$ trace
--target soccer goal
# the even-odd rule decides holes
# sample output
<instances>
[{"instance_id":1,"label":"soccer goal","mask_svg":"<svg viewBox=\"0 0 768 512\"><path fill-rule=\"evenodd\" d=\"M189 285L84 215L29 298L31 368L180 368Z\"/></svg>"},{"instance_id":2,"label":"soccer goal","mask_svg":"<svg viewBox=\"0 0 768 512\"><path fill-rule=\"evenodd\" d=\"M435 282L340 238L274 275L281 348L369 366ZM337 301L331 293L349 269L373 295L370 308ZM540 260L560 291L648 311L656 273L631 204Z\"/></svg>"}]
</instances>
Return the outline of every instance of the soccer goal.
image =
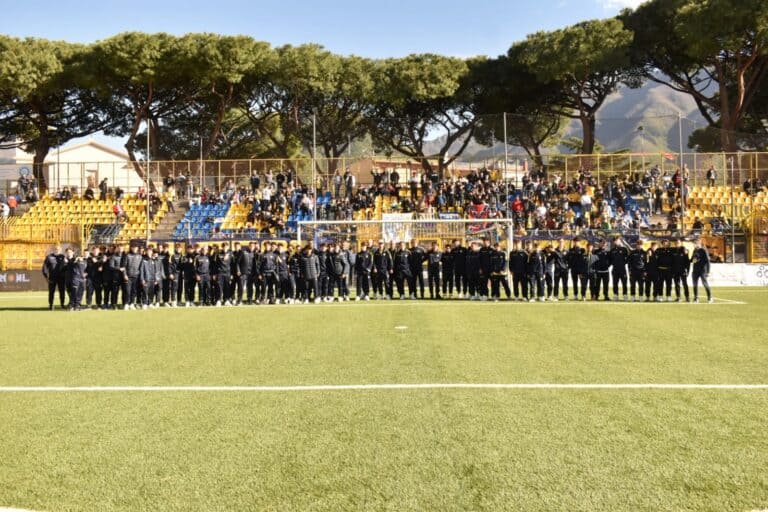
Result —
<instances>
[{"instance_id":1,"label":"soccer goal","mask_svg":"<svg viewBox=\"0 0 768 512\"><path fill-rule=\"evenodd\" d=\"M364 242L409 242L413 239L418 239L421 246L426 247L436 241L441 248L457 239L465 246L473 240L489 239L493 243L498 242L505 251L511 250L513 239L514 228L512 219L413 219L404 217L379 220L351 221L299 221L297 228L297 239L300 244L313 242L316 247L321 244L338 243L349 241L354 247L358 247Z\"/></svg>"}]
</instances>

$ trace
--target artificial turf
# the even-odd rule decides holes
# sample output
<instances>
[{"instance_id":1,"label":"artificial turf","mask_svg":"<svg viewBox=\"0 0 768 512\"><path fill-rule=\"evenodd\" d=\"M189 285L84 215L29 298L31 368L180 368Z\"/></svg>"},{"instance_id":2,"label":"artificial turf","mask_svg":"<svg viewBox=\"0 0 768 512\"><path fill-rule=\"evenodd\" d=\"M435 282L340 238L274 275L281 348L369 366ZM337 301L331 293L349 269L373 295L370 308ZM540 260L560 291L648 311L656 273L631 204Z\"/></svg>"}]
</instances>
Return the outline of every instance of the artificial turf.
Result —
<instances>
[{"instance_id":1,"label":"artificial turf","mask_svg":"<svg viewBox=\"0 0 768 512\"><path fill-rule=\"evenodd\" d=\"M50 511L175 510L682 510L743 511L768 508L768 390L381 389L332 391L112 392L0 393L0 505ZM0 386L135 386L286 385L414 383L645 383L768 384L768 344L766 340L768 289L715 289L715 305L580 303L535 304L408 301L179 310L55 312L39 309L46 301L40 294L0 295Z\"/></svg>"}]
</instances>

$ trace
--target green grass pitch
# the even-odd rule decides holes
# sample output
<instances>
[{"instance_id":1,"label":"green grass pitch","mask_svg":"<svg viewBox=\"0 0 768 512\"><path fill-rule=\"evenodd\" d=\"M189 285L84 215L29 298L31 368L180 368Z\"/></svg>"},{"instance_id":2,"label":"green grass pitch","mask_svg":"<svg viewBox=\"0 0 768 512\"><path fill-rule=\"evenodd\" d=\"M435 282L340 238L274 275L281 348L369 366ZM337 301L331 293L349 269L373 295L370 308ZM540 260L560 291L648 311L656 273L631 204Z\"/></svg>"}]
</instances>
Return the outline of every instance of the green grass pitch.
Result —
<instances>
[{"instance_id":1,"label":"green grass pitch","mask_svg":"<svg viewBox=\"0 0 768 512\"><path fill-rule=\"evenodd\" d=\"M301 391L228 391L0 392L0 506L47 511L306 511L369 510L500 511L748 511L768 508L768 389L358 389ZM410 383L602 383L768 384L768 289L715 289L715 305L582 303L537 304L400 301L289 306L67 313L37 309L46 302L42 294L0 295L0 386L271 386Z\"/></svg>"}]
</instances>

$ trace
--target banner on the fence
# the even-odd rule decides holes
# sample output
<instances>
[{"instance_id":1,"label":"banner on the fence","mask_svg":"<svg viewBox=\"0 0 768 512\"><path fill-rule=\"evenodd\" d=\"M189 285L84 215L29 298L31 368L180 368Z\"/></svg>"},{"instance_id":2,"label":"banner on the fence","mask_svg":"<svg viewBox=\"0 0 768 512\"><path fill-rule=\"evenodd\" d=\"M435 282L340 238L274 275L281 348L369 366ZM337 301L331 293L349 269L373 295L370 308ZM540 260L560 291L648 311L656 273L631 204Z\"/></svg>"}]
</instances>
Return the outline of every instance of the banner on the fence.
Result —
<instances>
[{"instance_id":1,"label":"banner on the fence","mask_svg":"<svg viewBox=\"0 0 768 512\"><path fill-rule=\"evenodd\" d=\"M708 279L711 286L768 286L768 265L750 264L711 264Z\"/></svg>"},{"instance_id":2,"label":"banner on the fence","mask_svg":"<svg viewBox=\"0 0 768 512\"><path fill-rule=\"evenodd\" d=\"M384 213L381 220L385 221L382 225L382 234L384 241L388 243L391 241L409 241L412 237L412 224L408 223L397 222L397 221L410 220L413 218L411 213Z\"/></svg>"}]
</instances>

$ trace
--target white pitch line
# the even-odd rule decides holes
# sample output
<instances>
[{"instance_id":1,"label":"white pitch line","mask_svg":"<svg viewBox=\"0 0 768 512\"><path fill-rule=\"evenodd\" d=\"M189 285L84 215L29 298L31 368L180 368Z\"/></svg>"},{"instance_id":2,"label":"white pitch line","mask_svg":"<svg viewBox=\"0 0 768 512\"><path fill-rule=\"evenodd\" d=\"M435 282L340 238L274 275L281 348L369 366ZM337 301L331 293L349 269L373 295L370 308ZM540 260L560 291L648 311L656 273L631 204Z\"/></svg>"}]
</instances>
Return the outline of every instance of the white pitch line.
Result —
<instances>
[{"instance_id":1,"label":"white pitch line","mask_svg":"<svg viewBox=\"0 0 768 512\"><path fill-rule=\"evenodd\" d=\"M0 387L0 393L51 393L74 392L96 393L105 392L281 392L400 390L460 389L533 390L549 389L562 390L768 390L768 384L718 384L670 383L509 383L411 383L398 384L295 385L279 386L8 386Z\"/></svg>"}]
</instances>

